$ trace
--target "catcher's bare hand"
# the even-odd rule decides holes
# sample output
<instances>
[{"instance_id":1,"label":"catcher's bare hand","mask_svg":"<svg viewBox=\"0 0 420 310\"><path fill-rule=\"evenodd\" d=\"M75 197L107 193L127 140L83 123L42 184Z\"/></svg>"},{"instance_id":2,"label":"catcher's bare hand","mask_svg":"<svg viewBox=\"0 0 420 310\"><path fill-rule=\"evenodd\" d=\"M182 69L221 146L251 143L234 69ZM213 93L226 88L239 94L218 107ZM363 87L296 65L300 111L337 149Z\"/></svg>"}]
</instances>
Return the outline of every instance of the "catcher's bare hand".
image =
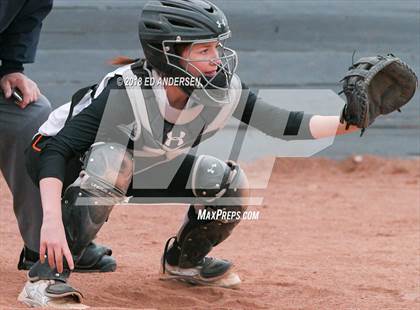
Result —
<instances>
[{"instance_id":1,"label":"catcher's bare hand","mask_svg":"<svg viewBox=\"0 0 420 310\"><path fill-rule=\"evenodd\" d=\"M41 229L40 250L40 259L41 263L45 263L45 254L47 254L49 266L52 268L56 267L58 272L61 273L63 272L63 254L66 259L69 267L72 271L74 268L74 264L72 256L67 243L64 227L62 223L61 219L44 219Z\"/></svg>"}]
</instances>

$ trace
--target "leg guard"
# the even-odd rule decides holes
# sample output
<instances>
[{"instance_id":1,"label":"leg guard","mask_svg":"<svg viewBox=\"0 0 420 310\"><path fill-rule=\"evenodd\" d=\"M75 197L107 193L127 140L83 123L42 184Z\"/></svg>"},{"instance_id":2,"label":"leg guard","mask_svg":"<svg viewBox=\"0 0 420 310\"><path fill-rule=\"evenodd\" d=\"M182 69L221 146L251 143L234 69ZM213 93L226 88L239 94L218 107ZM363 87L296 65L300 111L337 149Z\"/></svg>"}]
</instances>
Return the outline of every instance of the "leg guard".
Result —
<instances>
[{"instance_id":1,"label":"leg guard","mask_svg":"<svg viewBox=\"0 0 420 310\"><path fill-rule=\"evenodd\" d=\"M85 249L91 242L95 238L97 233L108 218L114 205L126 201L125 195L132 178L133 164L133 158L131 152L126 150L122 145L109 143L98 143L93 145L85 157L83 170L82 170L78 179L66 189L62 201L62 208L63 222L65 227L67 240L71 251L76 261L82 256Z\"/></svg>"},{"instance_id":2,"label":"leg guard","mask_svg":"<svg viewBox=\"0 0 420 310\"><path fill-rule=\"evenodd\" d=\"M169 264L185 268L195 267L212 249L215 246L227 238L240 220L242 212L246 210L248 202L249 192L249 188L248 181L244 172L237 164L231 161L226 163L211 156L203 155L199 157L194 165L192 175L192 185L193 193L198 197L203 198L203 205L190 206L183 225L178 233L174 243L167 253L167 260ZM223 218L212 220L204 220L196 218L200 209L209 212L215 212L219 210L226 212L236 212L239 216L229 219ZM217 203L219 198L229 198L229 205L221 205Z\"/></svg>"}]
</instances>

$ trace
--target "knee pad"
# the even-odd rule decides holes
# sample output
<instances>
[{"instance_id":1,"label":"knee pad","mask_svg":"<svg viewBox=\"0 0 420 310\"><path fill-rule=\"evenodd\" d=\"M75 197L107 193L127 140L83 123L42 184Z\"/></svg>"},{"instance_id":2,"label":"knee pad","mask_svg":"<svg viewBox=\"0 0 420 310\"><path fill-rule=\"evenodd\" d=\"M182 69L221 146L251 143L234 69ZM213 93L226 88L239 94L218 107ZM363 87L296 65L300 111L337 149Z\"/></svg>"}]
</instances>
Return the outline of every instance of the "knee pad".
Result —
<instances>
[{"instance_id":1,"label":"knee pad","mask_svg":"<svg viewBox=\"0 0 420 310\"><path fill-rule=\"evenodd\" d=\"M192 190L195 196L201 198L203 202L203 205L211 205L213 202L216 207L218 205L231 205L236 207L248 204L249 190L248 180L243 170L235 162L231 161L224 162L221 160L212 156L206 155L202 155L197 158L192 170L191 183ZM223 203L224 199L217 200L222 197L225 198L225 204Z\"/></svg>"},{"instance_id":2,"label":"knee pad","mask_svg":"<svg viewBox=\"0 0 420 310\"><path fill-rule=\"evenodd\" d=\"M114 205L126 201L126 192L131 181L133 168L133 158L131 152L121 145L117 144L111 144L102 143L93 145L89 151L85 154L83 169L76 181L67 188L62 199L62 210L63 222L65 227L67 240L71 251L73 255L80 258L88 244L95 238L97 233L108 218Z\"/></svg>"},{"instance_id":3,"label":"knee pad","mask_svg":"<svg viewBox=\"0 0 420 310\"><path fill-rule=\"evenodd\" d=\"M83 163L82 179L86 174L91 180L91 182L83 182L83 187L87 188L92 191L102 191L106 197L110 196L121 197L125 195L132 179L133 173L133 158L132 151L121 145L116 143L95 143L85 155L83 160L84 164Z\"/></svg>"},{"instance_id":4,"label":"knee pad","mask_svg":"<svg viewBox=\"0 0 420 310\"><path fill-rule=\"evenodd\" d=\"M234 228L240 221L242 212L246 210L249 196L249 186L247 178L243 170L233 161L224 162L211 156L201 155L197 160L193 168L192 183L193 193L198 197L203 198L204 204L191 206L186 217L183 225L177 235L177 241L175 245L177 247L179 258L179 266L186 268L194 266L211 251L213 247L225 240L231 233ZM230 219L201 220L197 218L198 211L203 209L209 212L216 212L221 209L224 212L238 212L240 216ZM217 203L217 201L229 197L227 205Z\"/></svg>"}]
</instances>

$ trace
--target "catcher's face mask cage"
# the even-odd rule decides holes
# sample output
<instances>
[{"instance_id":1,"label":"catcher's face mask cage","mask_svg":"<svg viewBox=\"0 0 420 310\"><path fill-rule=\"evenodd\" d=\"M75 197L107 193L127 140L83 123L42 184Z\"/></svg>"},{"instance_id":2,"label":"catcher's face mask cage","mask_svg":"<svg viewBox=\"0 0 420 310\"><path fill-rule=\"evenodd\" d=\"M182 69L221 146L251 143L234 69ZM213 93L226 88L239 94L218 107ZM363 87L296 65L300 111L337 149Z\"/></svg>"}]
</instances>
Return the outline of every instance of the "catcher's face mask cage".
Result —
<instances>
[{"instance_id":1,"label":"catcher's face mask cage","mask_svg":"<svg viewBox=\"0 0 420 310\"><path fill-rule=\"evenodd\" d=\"M172 66L186 74L192 78L198 78L187 70L191 67L200 74L198 77L200 81L196 87L199 92L195 91L193 95L203 92L210 100L218 104L227 104L230 102L228 92L232 78L237 69L238 61L237 53L232 49L226 47L225 42L231 35L230 31L213 39L197 40L183 40L179 37L175 40L164 40L162 43L162 48L168 65ZM217 54L215 58L190 58L191 53L196 45L205 43L216 43ZM204 63L210 63L216 65L216 74L211 76L206 75L196 64L201 62ZM172 47L178 44L190 44L188 48L187 57L183 57L175 53ZM185 65L185 67L181 65L181 60Z\"/></svg>"}]
</instances>

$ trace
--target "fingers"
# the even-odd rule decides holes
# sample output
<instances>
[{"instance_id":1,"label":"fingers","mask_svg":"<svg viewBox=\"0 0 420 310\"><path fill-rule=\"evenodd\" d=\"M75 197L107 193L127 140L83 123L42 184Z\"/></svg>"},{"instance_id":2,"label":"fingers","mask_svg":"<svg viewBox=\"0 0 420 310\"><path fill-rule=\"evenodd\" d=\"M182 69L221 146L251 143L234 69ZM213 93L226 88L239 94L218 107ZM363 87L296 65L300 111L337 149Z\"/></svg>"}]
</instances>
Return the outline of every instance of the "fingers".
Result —
<instances>
[{"instance_id":1,"label":"fingers","mask_svg":"<svg viewBox=\"0 0 420 310\"><path fill-rule=\"evenodd\" d=\"M3 78L0 84L1 89L2 88L5 98L10 98L10 97L12 94L12 87L9 81L10 80L4 79Z\"/></svg>"},{"instance_id":2,"label":"fingers","mask_svg":"<svg viewBox=\"0 0 420 310\"><path fill-rule=\"evenodd\" d=\"M61 247L55 247L54 250L55 261L57 269L58 272L61 273L63 272L63 261L62 257L63 255Z\"/></svg>"},{"instance_id":3,"label":"fingers","mask_svg":"<svg viewBox=\"0 0 420 310\"><path fill-rule=\"evenodd\" d=\"M38 100L41 94L37 84L30 79L24 75L20 73L11 73L13 74L6 75L2 78L0 87L3 89L4 94L6 98L10 98L12 94L13 89L16 88L22 93L23 99L20 103L19 101L18 104L22 109L26 108L29 104Z\"/></svg>"},{"instance_id":4,"label":"fingers","mask_svg":"<svg viewBox=\"0 0 420 310\"><path fill-rule=\"evenodd\" d=\"M23 101L19 104L22 109L24 109L27 105L33 101L34 94L34 90L28 82L27 80L21 79L17 79L16 82L15 86L20 90L23 96Z\"/></svg>"},{"instance_id":5,"label":"fingers","mask_svg":"<svg viewBox=\"0 0 420 310\"><path fill-rule=\"evenodd\" d=\"M71 270L75 269L74 268L74 265L73 258L69 249L68 246L66 246L63 251L63 253L70 269Z\"/></svg>"},{"instance_id":6,"label":"fingers","mask_svg":"<svg viewBox=\"0 0 420 310\"><path fill-rule=\"evenodd\" d=\"M62 273L63 271L63 254L61 246L55 245L57 246L49 246L48 249L48 253L47 258L48 256L48 262L51 269L57 268L57 272Z\"/></svg>"},{"instance_id":7,"label":"fingers","mask_svg":"<svg viewBox=\"0 0 420 310\"><path fill-rule=\"evenodd\" d=\"M68 246L65 234L64 227L53 222L53 226L48 221L42 224L44 225L41 228L40 256L40 262L43 264L45 261L45 252L47 251L48 266L52 269L56 268L58 273L63 273L64 267L67 268L64 263L63 254L66 259L70 270L74 270L74 264L72 256Z\"/></svg>"},{"instance_id":8,"label":"fingers","mask_svg":"<svg viewBox=\"0 0 420 310\"><path fill-rule=\"evenodd\" d=\"M47 254L48 260L49 265L51 269L54 269L55 267L55 262L54 251L54 247L49 245L48 248Z\"/></svg>"},{"instance_id":9,"label":"fingers","mask_svg":"<svg viewBox=\"0 0 420 310\"><path fill-rule=\"evenodd\" d=\"M59 273L62 273L64 269L63 256L64 256L68 264L70 270L74 270L74 263L73 258L69 249L67 245L63 248L60 246L55 246L51 245L49 246L45 243L41 243L40 250L40 262L43 264L45 260L46 249L47 251L48 265L53 269L56 268Z\"/></svg>"},{"instance_id":10,"label":"fingers","mask_svg":"<svg viewBox=\"0 0 420 310\"><path fill-rule=\"evenodd\" d=\"M42 242L40 246L39 254L40 256L39 258L41 263L43 264L45 261L46 247L46 243L44 242Z\"/></svg>"},{"instance_id":11,"label":"fingers","mask_svg":"<svg viewBox=\"0 0 420 310\"><path fill-rule=\"evenodd\" d=\"M24 96L24 100L20 103L20 107L23 109L27 107L30 103L37 101L39 97L41 94L36 84L34 82L29 88L29 98L26 102L25 98L25 94Z\"/></svg>"}]
</instances>

